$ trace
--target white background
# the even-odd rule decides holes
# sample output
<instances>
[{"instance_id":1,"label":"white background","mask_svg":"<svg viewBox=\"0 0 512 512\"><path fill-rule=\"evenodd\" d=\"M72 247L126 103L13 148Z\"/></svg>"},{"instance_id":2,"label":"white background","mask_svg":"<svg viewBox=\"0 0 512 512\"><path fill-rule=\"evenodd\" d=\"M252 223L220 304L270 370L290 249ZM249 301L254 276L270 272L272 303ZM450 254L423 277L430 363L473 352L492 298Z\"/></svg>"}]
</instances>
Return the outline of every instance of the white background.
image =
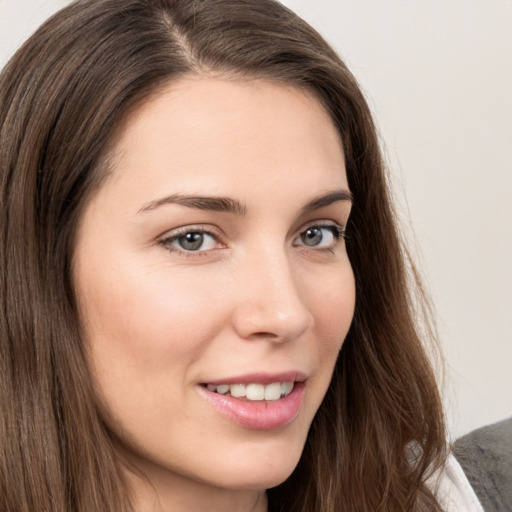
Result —
<instances>
[{"instance_id":1,"label":"white background","mask_svg":"<svg viewBox=\"0 0 512 512\"><path fill-rule=\"evenodd\" d=\"M445 393L451 439L487 423L512 415L512 0L284 0L285 4L295 10L320 31L348 63L364 89L377 119L392 175L399 212L435 303L447 366ZM0 68L23 40L50 14L67 3L63 0L0 0Z\"/></svg>"}]
</instances>

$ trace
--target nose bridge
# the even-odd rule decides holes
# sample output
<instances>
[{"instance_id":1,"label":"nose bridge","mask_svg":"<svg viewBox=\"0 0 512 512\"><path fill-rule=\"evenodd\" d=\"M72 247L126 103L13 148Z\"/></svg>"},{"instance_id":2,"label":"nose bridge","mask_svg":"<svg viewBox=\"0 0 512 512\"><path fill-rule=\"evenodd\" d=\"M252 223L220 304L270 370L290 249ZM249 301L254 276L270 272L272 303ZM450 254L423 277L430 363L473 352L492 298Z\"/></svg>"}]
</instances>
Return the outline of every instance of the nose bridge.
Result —
<instances>
[{"instance_id":1,"label":"nose bridge","mask_svg":"<svg viewBox=\"0 0 512 512\"><path fill-rule=\"evenodd\" d=\"M297 277L294 272L289 256L282 244L264 244L254 251L240 263L240 275L239 285L242 289L239 302L235 316L235 326L240 335L245 338L256 337L264 335L278 341L285 341L298 337L311 325L312 317L297 282Z\"/></svg>"}]
</instances>

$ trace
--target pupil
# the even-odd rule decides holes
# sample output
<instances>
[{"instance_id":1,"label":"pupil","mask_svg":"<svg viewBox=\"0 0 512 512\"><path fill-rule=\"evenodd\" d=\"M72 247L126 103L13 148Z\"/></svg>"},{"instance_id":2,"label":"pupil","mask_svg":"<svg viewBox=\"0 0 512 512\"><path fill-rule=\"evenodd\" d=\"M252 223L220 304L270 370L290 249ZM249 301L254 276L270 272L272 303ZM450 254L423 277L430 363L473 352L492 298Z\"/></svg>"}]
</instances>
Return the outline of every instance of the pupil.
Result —
<instances>
[{"instance_id":1,"label":"pupil","mask_svg":"<svg viewBox=\"0 0 512 512\"><path fill-rule=\"evenodd\" d=\"M179 242L182 248L188 250L192 251L197 250L202 246L204 236L200 233L194 232L196 233L188 233L183 236L179 238Z\"/></svg>"},{"instance_id":2,"label":"pupil","mask_svg":"<svg viewBox=\"0 0 512 512\"><path fill-rule=\"evenodd\" d=\"M312 246L318 245L322 240L322 238L323 238L321 229L317 228L309 228L302 236L302 241L303 241L305 245Z\"/></svg>"}]
</instances>

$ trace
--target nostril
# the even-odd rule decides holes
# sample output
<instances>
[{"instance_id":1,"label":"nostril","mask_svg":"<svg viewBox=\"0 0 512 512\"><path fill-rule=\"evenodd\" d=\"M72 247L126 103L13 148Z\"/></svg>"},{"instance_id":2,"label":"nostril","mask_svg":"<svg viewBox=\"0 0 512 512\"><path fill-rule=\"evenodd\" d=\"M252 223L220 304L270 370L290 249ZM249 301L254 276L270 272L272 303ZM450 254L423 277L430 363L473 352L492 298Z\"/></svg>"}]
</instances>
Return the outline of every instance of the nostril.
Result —
<instances>
[{"instance_id":1,"label":"nostril","mask_svg":"<svg viewBox=\"0 0 512 512\"><path fill-rule=\"evenodd\" d=\"M304 308L292 314L283 314L271 308L267 309L251 308L248 306L235 312L234 327L239 336L244 339L253 340L265 340L271 342L283 342L290 341L299 337L312 325L311 314Z\"/></svg>"},{"instance_id":2,"label":"nostril","mask_svg":"<svg viewBox=\"0 0 512 512\"><path fill-rule=\"evenodd\" d=\"M256 332L251 335L252 337L263 338L267 338L271 339L272 338L276 338L277 336L276 334L269 332L265 332L261 331L263 332Z\"/></svg>"}]
</instances>

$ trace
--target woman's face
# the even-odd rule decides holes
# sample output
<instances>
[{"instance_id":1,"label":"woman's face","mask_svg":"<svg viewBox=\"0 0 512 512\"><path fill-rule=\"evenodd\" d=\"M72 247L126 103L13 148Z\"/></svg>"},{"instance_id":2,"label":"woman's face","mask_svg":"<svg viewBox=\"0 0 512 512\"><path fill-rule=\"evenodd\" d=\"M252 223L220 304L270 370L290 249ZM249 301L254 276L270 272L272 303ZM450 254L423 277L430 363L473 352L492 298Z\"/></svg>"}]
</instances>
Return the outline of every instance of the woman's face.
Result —
<instances>
[{"instance_id":1,"label":"woman's face","mask_svg":"<svg viewBox=\"0 0 512 512\"><path fill-rule=\"evenodd\" d=\"M311 95L294 88L265 83L192 78L176 82L141 106L130 118L116 138L110 160L112 173L86 206L77 236L74 264L74 277L95 386L111 427L121 439L120 453L155 485L199 496L203 488L258 492L286 480L298 461L311 423L329 385L335 362L352 319L355 299L354 280L342 233L351 209L341 141L327 113Z\"/></svg>"}]
</instances>

